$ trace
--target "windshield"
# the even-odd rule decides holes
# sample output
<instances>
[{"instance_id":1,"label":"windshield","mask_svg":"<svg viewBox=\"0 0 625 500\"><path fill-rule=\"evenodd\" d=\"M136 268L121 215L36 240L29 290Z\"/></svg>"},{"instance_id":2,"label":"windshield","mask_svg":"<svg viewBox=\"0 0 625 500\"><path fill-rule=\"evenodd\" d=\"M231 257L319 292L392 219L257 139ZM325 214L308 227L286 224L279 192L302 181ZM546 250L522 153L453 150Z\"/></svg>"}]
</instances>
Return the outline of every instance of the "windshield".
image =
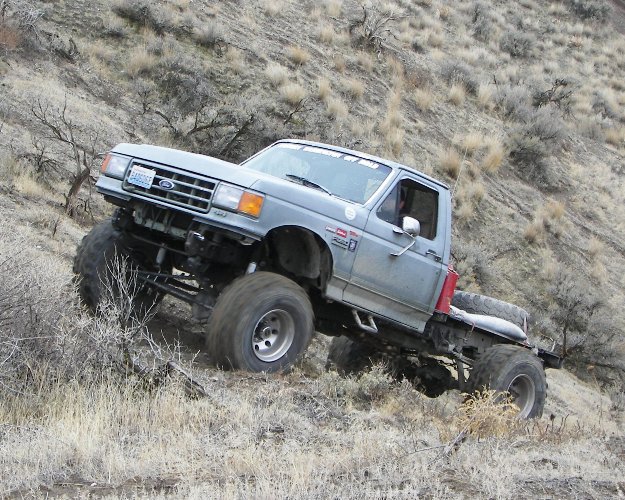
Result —
<instances>
[{"instance_id":1,"label":"windshield","mask_svg":"<svg viewBox=\"0 0 625 500\"><path fill-rule=\"evenodd\" d=\"M365 203L375 192L389 175L392 169L387 166L359 157L319 147L290 143L279 143L244 163L244 167L302 184L313 189L318 189L332 195L361 204Z\"/></svg>"}]
</instances>

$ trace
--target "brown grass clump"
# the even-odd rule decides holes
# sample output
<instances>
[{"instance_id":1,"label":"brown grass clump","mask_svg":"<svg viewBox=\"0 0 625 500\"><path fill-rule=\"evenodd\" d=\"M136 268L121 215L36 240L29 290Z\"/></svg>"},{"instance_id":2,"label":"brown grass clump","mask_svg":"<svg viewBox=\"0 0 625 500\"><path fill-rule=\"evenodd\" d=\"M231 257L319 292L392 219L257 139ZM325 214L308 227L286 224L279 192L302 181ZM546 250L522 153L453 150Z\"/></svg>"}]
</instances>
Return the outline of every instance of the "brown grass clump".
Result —
<instances>
[{"instance_id":1,"label":"brown grass clump","mask_svg":"<svg viewBox=\"0 0 625 500\"><path fill-rule=\"evenodd\" d=\"M266 14L272 16L276 15L284 9L284 3L280 0L264 0L262 3L262 7Z\"/></svg>"},{"instance_id":2,"label":"brown grass clump","mask_svg":"<svg viewBox=\"0 0 625 500\"><path fill-rule=\"evenodd\" d=\"M13 179L13 187L20 193L26 196L39 199L44 198L46 191L42 184L35 179L31 173L27 172L23 172Z\"/></svg>"},{"instance_id":3,"label":"brown grass clump","mask_svg":"<svg viewBox=\"0 0 625 500\"><path fill-rule=\"evenodd\" d=\"M415 103L418 109L423 112L428 111L431 107L434 100L434 96L429 89L421 89L419 88L415 90L413 95Z\"/></svg>"},{"instance_id":4,"label":"brown grass clump","mask_svg":"<svg viewBox=\"0 0 625 500\"><path fill-rule=\"evenodd\" d=\"M485 139L483 134L479 132L471 132L463 137L461 143L461 148L465 150L467 155L471 156L475 154L483 146Z\"/></svg>"},{"instance_id":5,"label":"brown grass clump","mask_svg":"<svg viewBox=\"0 0 625 500\"><path fill-rule=\"evenodd\" d=\"M365 71L370 73L373 69L374 65L374 61L371 55L367 52L360 51L356 55L356 63Z\"/></svg>"},{"instance_id":6,"label":"brown grass clump","mask_svg":"<svg viewBox=\"0 0 625 500\"><path fill-rule=\"evenodd\" d=\"M484 109L489 110L493 109L495 106L493 99L494 92L493 91L492 85L486 84L480 84L478 88L477 97L477 101L480 106Z\"/></svg>"},{"instance_id":7,"label":"brown grass clump","mask_svg":"<svg viewBox=\"0 0 625 500\"><path fill-rule=\"evenodd\" d=\"M340 17L342 10L342 0L326 0L324 3L327 14L332 17Z\"/></svg>"},{"instance_id":8,"label":"brown grass clump","mask_svg":"<svg viewBox=\"0 0 625 500\"><path fill-rule=\"evenodd\" d=\"M462 160L459 154L455 148L451 147L444 150L440 151L438 159L439 159L439 165L443 172L453 179L457 178L461 168Z\"/></svg>"},{"instance_id":9,"label":"brown grass clump","mask_svg":"<svg viewBox=\"0 0 625 500\"><path fill-rule=\"evenodd\" d=\"M604 132L605 139L607 143L614 146L619 147L625 146L625 128L620 127L618 128L607 128Z\"/></svg>"},{"instance_id":10,"label":"brown grass clump","mask_svg":"<svg viewBox=\"0 0 625 500\"><path fill-rule=\"evenodd\" d=\"M594 260L598 259L604 251L604 245L602 241L595 237L592 237L589 241L587 250L590 257Z\"/></svg>"},{"instance_id":11,"label":"brown grass clump","mask_svg":"<svg viewBox=\"0 0 625 500\"><path fill-rule=\"evenodd\" d=\"M546 235L545 223L542 218L535 219L525 227L523 234L524 237L528 243L533 244L543 241Z\"/></svg>"},{"instance_id":12,"label":"brown grass clump","mask_svg":"<svg viewBox=\"0 0 625 500\"><path fill-rule=\"evenodd\" d=\"M459 106L463 104L465 100L466 96L466 91L463 85L459 84L453 84L449 91L448 98L451 103L457 106Z\"/></svg>"},{"instance_id":13,"label":"brown grass clump","mask_svg":"<svg viewBox=\"0 0 625 500\"><path fill-rule=\"evenodd\" d=\"M320 41L324 43L329 44L334 40L335 32L331 25L320 25L318 31L318 37Z\"/></svg>"},{"instance_id":14,"label":"brown grass clump","mask_svg":"<svg viewBox=\"0 0 625 500\"><path fill-rule=\"evenodd\" d=\"M353 79L349 79L345 81L345 88L347 92L351 97L355 99L359 99L363 97L365 90L365 85L361 81Z\"/></svg>"},{"instance_id":15,"label":"brown grass clump","mask_svg":"<svg viewBox=\"0 0 625 500\"><path fill-rule=\"evenodd\" d=\"M278 63L272 62L266 67L265 71L265 75L274 86L277 87L283 84L287 81L289 74L288 69Z\"/></svg>"},{"instance_id":16,"label":"brown grass clump","mask_svg":"<svg viewBox=\"0 0 625 500\"><path fill-rule=\"evenodd\" d=\"M228 47L225 56L229 63L229 68L236 74L242 73L245 66L244 56L242 52L238 49L234 47Z\"/></svg>"},{"instance_id":17,"label":"brown grass clump","mask_svg":"<svg viewBox=\"0 0 625 500\"><path fill-rule=\"evenodd\" d=\"M486 390L469 396L460 408L456 424L460 431L468 435L484 438L493 436L498 437L509 436L521 427L522 423L517 417L519 408L509 399L496 391Z\"/></svg>"},{"instance_id":18,"label":"brown grass clump","mask_svg":"<svg viewBox=\"0 0 625 500\"><path fill-rule=\"evenodd\" d=\"M565 206L562 202L555 200L551 200L544 206L544 211L547 217L552 220L559 220L564 216L565 212Z\"/></svg>"},{"instance_id":19,"label":"brown grass clump","mask_svg":"<svg viewBox=\"0 0 625 500\"><path fill-rule=\"evenodd\" d=\"M497 171L501 165L505 157L505 152L503 144L497 140L494 140L490 142L488 150L486 154L482 160L480 165L483 170L489 173L493 173Z\"/></svg>"},{"instance_id":20,"label":"brown grass clump","mask_svg":"<svg viewBox=\"0 0 625 500\"><path fill-rule=\"evenodd\" d=\"M154 55L148 52L148 50L144 47L137 47L132 51L131 51L126 62L126 71L128 75L134 78L138 76L149 74L156 66L158 62L158 58Z\"/></svg>"},{"instance_id":21,"label":"brown grass clump","mask_svg":"<svg viewBox=\"0 0 625 500\"><path fill-rule=\"evenodd\" d=\"M306 97L308 93L306 89L297 83L286 83L279 88L279 92L283 100L291 105L295 105L301 102Z\"/></svg>"},{"instance_id":22,"label":"brown grass clump","mask_svg":"<svg viewBox=\"0 0 625 500\"><path fill-rule=\"evenodd\" d=\"M346 118L349 114L349 109L345 103L340 99L336 97L331 97L326 100L326 112L328 116L334 119L342 118Z\"/></svg>"},{"instance_id":23,"label":"brown grass clump","mask_svg":"<svg viewBox=\"0 0 625 500\"><path fill-rule=\"evenodd\" d=\"M346 63L345 59L342 55L338 54L333 57L333 66L336 71L343 74L346 68Z\"/></svg>"},{"instance_id":24,"label":"brown grass clump","mask_svg":"<svg viewBox=\"0 0 625 500\"><path fill-rule=\"evenodd\" d=\"M322 101L326 101L331 94L332 93L331 89L331 85L328 79L322 77L318 79L318 96Z\"/></svg>"},{"instance_id":25,"label":"brown grass clump","mask_svg":"<svg viewBox=\"0 0 625 500\"><path fill-rule=\"evenodd\" d=\"M310 57L310 53L305 49L301 47L297 46L291 46L288 50L288 57L294 64L298 65L302 65L309 61Z\"/></svg>"}]
</instances>

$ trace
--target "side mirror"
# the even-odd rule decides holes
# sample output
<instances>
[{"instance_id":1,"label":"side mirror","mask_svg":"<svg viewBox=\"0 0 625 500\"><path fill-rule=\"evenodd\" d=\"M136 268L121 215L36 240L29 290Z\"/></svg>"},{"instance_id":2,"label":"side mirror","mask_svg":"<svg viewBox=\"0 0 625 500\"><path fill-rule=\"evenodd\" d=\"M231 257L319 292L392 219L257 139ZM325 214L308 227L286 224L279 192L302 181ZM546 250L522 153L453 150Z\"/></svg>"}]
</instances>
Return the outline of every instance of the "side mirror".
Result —
<instances>
[{"instance_id":1,"label":"side mirror","mask_svg":"<svg viewBox=\"0 0 625 500\"><path fill-rule=\"evenodd\" d=\"M420 233L420 223L418 220L408 216L403 217L402 227L403 231L411 236L416 238Z\"/></svg>"}]
</instances>

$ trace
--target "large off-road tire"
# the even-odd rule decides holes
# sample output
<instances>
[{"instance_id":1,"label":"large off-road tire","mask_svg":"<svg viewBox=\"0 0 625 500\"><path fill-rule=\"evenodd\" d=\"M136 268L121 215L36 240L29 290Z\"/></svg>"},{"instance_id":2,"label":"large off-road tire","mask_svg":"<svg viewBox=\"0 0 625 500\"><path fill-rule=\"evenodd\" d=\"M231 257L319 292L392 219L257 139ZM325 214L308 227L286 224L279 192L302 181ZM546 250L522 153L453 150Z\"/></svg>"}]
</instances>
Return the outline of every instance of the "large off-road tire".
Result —
<instances>
[{"instance_id":1,"label":"large off-road tire","mask_svg":"<svg viewBox=\"0 0 625 500\"><path fill-rule=\"evenodd\" d=\"M154 253L153 249L131 248L124 244L124 236L113 227L110 219L98 224L84 237L79 245L74 259L73 270L76 275L76 281L80 297L84 303L92 312L96 312L103 299L107 289L114 295L108 298L118 301L122 293L130 294L125 299L131 299L130 305L135 316L141 317L153 309L156 304L162 299L162 294L152 288L133 279L131 273L139 267L138 263L142 263L141 267L150 268L149 259L155 257L149 253ZM122 288L118 281L120 277L116 275L121 266L117 261L126 260L124 268L128 274L121 279L126 279L126 284Z\"/></svg>"},{"instance_id":2,"label":"large off-road tire","mask_svg":"<svg viewBox=\"0 0 625 500\"><path fill-rule=\"evenodd\" d=\"M237 369L255 372L274 372L283 370L291 366L307 348L314 332L314 320L312 308L309 298L303 289L291 280L278 274L267 272L259 272L236 278L218 298L209 320L206 343L209 355L217 366L227 369Z\"/></svg>"},{"instance_id":3,"label":"large off-road tire","mask_svg":"<svg viewBox=\"0 0 625 500\"><path fill-rule=\"evenodd\" d=\"M474 314L493 316L509 321L525 330L529 319L529 313L521 307L500 300L485 296L469 292L459 291L455 291L451 304L456 307L469 313Z\"/></svg>"},{"instance_id":4,"label":"large off-road tire","mask_svg":"<svg viewBox=\"0 0 625 500\"><path fill-rule=\"evenodd\" d=\"M472 370L468 383L470 391L480 390L485 388L503 392L508 392L520 410L519 417L524 418L533 418L542 416L546 396L547 386L544 368L540 359L527 349L516 345L499 344L487 349L477 360Z\"/></svg>"},{"instance_id":5,"label":"large off-road tire","mask_svg":"<svg viewBox=\"0 0 625 500\"><path fill-rule=\"evenodd\" d=\"M329 348L326 366L326 369L334 369L342 375L348 375L357 374L369 368L374 364L383 360L381 353L373 347L368 345L351 339L345 336L342 336L333 338Z\"/></svg>"},{"instance_id":6,"label":"large off-road tire","mask_svg":"<svg viewBox=\"0 0 625 500\"><path fill-rule=\"evenodd\" d=\"M384 364L392 377L398 380L407 379L421 392L430 397L435 397L439 396L449 389L457 385L449 370L440 364L435 358L420 357L414 361L403 356L393 356L385 354L377 350L372 346L342 336L333 338L330 346L326 365L326 369L334 369L342 375L354 375L367 370L377 363Z\"/></svg>"}]
</instances>

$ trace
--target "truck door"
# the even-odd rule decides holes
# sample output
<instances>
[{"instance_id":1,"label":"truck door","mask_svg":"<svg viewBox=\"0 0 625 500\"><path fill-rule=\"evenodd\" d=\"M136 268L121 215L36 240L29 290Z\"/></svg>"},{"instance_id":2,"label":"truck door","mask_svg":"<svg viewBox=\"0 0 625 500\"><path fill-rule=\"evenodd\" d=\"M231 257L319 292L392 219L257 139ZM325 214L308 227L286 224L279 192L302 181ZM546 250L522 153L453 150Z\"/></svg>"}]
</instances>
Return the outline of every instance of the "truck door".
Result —
<instances>
[{"instance_id":1,"label":"truck door","mask_svg":"<svg viewBox=\"0 0 625 500\"><path fill-rule=\"evenodd\" d=\"M446 220L449 216L444 200L439 200L439 189L420 178L406 172L371 211L358 247L349 283L344 291L344 301L358 307L395 320L421 330L432 313L444 280L444 272L449 264L445 261L445 242L448 237ZM420 224L420 232L412 246L399 256L395 256L412 242L412 238L399 230L404 216L414 217Z\"/></svg>"}]
</instances>

